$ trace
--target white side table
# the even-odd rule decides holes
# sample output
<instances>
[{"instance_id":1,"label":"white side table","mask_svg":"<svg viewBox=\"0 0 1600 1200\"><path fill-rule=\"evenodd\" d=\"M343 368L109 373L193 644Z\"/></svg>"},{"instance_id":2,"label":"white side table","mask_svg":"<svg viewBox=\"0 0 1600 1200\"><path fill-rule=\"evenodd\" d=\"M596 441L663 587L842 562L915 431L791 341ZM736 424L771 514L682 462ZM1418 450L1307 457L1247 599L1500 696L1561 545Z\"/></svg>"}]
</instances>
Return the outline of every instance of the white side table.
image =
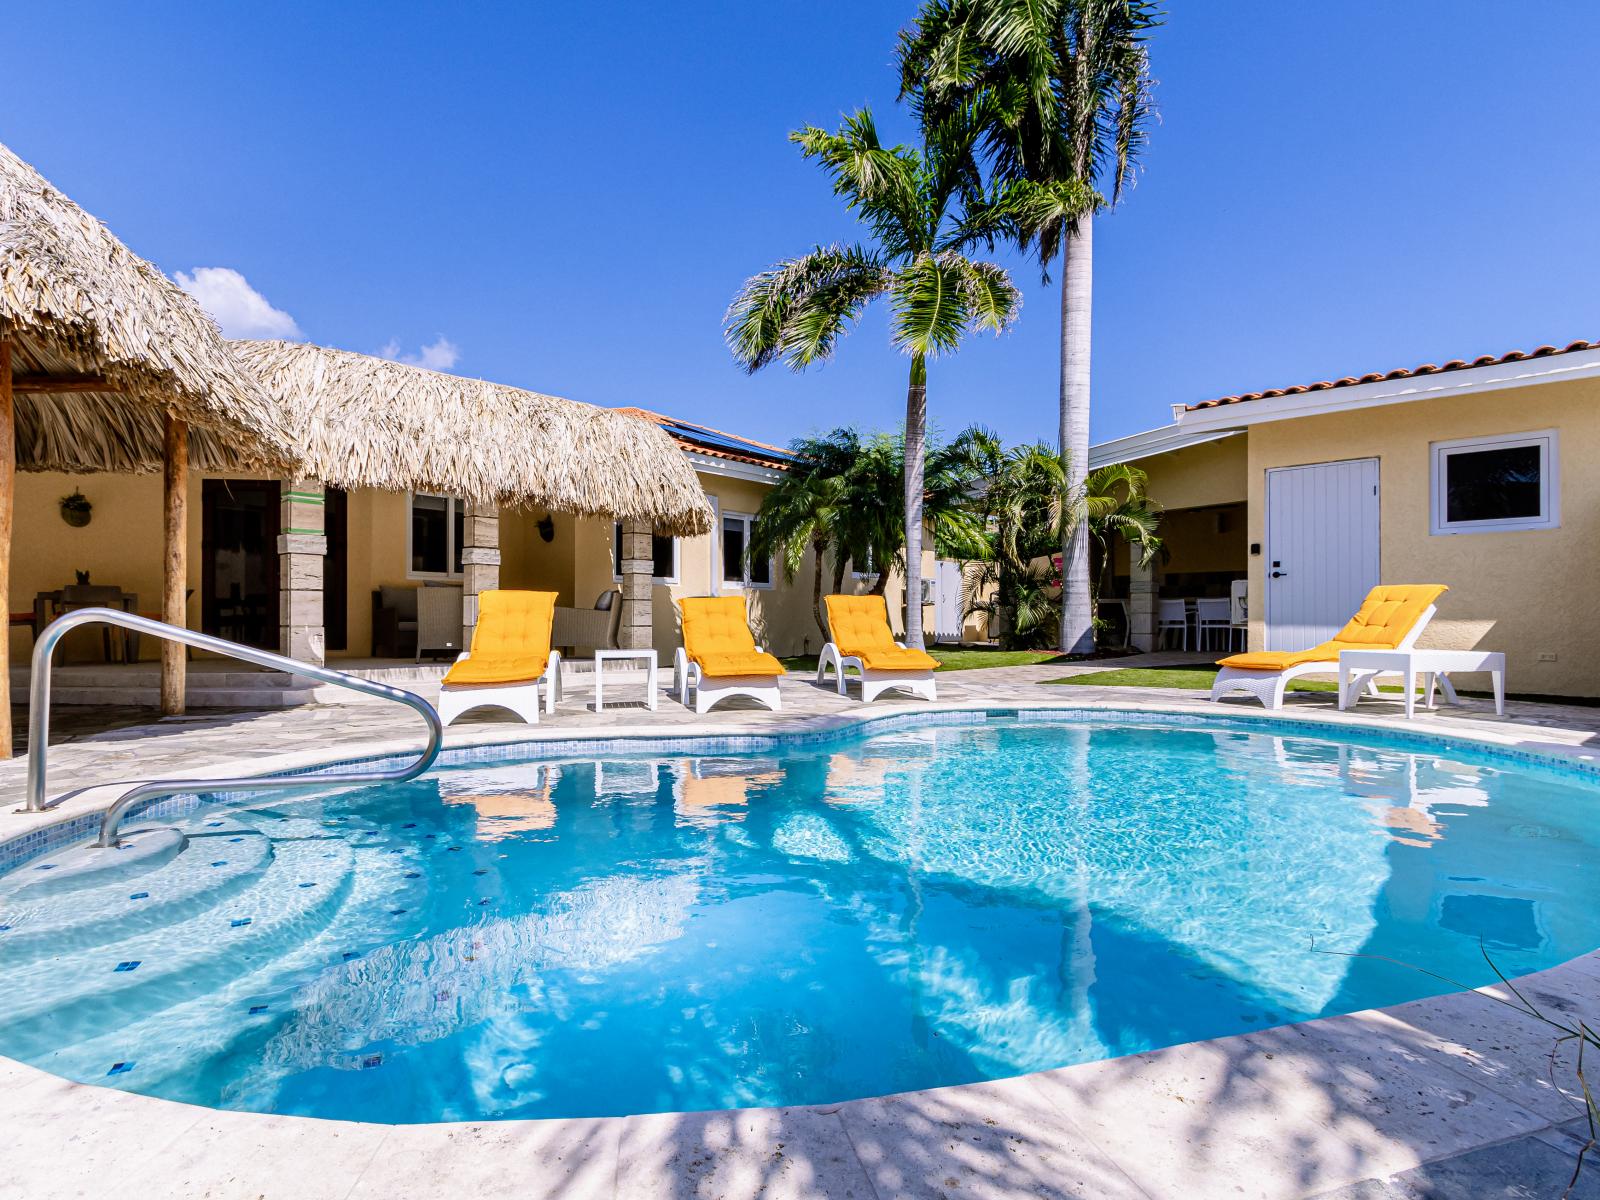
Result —
<instances>
[{"instance_id":1,"label":"white side table","mask_svg":"<svg viewBox=\"0 0 1600 1200\"><path fill-rule=\"evenodd\" d=\"M595 652L595 712L602 712L604 707L603 692L606 663L628 662L643 665L647 672L645 703L649 710L655 711L657 707L657 682L658 660L655 649L602 649Z\"/></svg>"},{"instance_id":2,"label":"white side table","mask_svg":"<svg viewBox=\"0 0 1600 1200\"><path fill-rule=\"evenodd\" d=\"M1397 674L1402 676L1406 719L1413 717L1419 675L1425 689L1425 705L1432 708L1435 683L1440 687L1447 703L1460 703L1448 676L1454 672L1486 672L1491 674L1497 716L1505 713L1504 653L1491 651L1414 649L1345 650L1339 655L1339 708L1347 709L1354 705L1364 687L1380 674Z\"/></svg>"}]
</instances>

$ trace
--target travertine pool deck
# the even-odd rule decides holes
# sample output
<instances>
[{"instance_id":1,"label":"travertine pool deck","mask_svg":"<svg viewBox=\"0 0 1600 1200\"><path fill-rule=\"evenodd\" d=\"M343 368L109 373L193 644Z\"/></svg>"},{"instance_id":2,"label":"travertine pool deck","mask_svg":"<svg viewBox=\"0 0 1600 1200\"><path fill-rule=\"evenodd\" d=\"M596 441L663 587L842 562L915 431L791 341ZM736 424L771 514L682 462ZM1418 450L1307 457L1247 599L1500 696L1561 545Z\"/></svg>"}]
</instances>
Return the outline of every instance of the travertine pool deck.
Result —
<instances>
[{"instance_id":1,"label":"travertine pool deck","mask_svg":"<svg viewBox=\"0 0 1600 1200\"><path fill-rule=\"evenodd\" d=\"M1504 988L1488 989L987 1083L815 1107L592 1119L386 1126L214 1111L63 1080L0 1058L0 1115L10 1135L0 1161L0 1197L406 1198L583 1197L890 1197L1283 1198L1338 1196L1341 1200L1561 1196L1588 1132L1569 1055L1552 1056L1555 1033L1500 1003ZM70 795L44 817L20 814L25 759L0 764L0 840L106 805L132 779L255 774L421 745L417 718L391 705L356 704L251 714L216 714L122 728L51 747L51 795ZM1120 663L963 671L941 675L939 705L883 699L866 708L799 678L785 681L783 714L739 706L698 717L664 696L657 713L633 707L590 713L588 691L573 687L555 715L534 728L496 719L453 726L446 747L591 735L736 734L825 727L890 712L1023 704L1216 712L1197 692L1050 686L1042 681ZM1600 762L1600 709L1511 703L1503 720L1482 702L1419 717L1409 728ZM1518 982L1523 994L1558 1018L1600 1024L1600 955L1593 954ZM1281 715L1297 720L1401 729L1397 701L1372 702L1340 715L1327 693L1297 697ZM1600 1198L1600 1161L1591 1162L1572 1196ZM1259 707L1227 704L1228 715L1251 716Z\"/></svg>"}]
</instances>

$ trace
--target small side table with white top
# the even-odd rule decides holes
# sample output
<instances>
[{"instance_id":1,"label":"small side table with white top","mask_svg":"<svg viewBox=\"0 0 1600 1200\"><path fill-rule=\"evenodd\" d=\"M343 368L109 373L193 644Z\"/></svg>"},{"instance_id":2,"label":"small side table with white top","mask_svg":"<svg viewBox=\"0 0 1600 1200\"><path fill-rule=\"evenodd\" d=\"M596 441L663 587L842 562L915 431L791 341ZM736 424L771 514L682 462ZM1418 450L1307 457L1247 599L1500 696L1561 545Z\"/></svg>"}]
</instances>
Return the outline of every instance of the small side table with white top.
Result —
<instances>
[{"instance_id":1,"label":"small side table with white top","mask_svg":"<svg viewBox=\"0 0 1600 1200\"><path fill-rule=\"evenodd\" d=\"M602 712L604 707L603 694L606 663L630 662L644 666L647 672L645 703L649 710L655 711L657 707L657 683L658 661L655 649L600 649L595 652L595 712Z\"/></svg>"},{"instance_id":2,"label":"small side table with white top","mask_svg":"<svg viewBox=\"0 0 1600 1200\"><path fill-rule=\"evenodd\" d=\"M1505 710L1505 654L1490 651L1426 649L1396 649L1346 650L1339 654L1339 708L1343 710L1353 706L1366 685L1381 674L1397 674L1402 676L1406 719L1413 718L1419 676L1425 689L1425 705L1432 708L1435 683L1442 691L1446 702L1454 704L1459 701L1448 675L1459 672L1484 672L1491 673L1496 713L1503 717Z\"/></svg>"}]
</instances>

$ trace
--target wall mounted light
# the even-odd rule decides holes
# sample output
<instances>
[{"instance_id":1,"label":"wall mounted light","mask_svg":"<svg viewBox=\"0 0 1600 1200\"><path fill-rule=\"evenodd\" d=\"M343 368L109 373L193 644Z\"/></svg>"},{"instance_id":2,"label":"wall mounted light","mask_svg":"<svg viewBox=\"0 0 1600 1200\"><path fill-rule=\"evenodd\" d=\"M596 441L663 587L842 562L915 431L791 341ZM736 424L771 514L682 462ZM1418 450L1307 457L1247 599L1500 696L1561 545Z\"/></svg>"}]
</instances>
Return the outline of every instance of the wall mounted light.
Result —
<instances>
[{"instance_id":1,"label":"wall mounted light","mask_svg":"<svg viewBox=\"0 0 1600 1200\"><path fill-rule=\"evenodd\" d=\"M552 515L548 513L538 521L536 527L540 537L544 542L549 543L553 541L555 529Z\"/></svg>"}]
</instances>

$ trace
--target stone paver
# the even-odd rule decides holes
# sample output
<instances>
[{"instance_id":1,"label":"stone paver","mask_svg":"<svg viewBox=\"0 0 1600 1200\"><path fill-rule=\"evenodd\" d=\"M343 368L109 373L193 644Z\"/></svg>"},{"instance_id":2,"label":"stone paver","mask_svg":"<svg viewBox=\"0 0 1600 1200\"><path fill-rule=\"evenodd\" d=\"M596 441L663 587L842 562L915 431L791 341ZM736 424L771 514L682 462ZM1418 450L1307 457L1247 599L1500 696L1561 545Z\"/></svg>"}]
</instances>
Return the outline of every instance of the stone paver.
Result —
<instances>
[{"instance_id":1,"label":"stone paver","mask_svg":"<svg viewBox=\"0 0 1600 1200\"><path fill-rule=\"evenodd\" d=\"M0 1116L11 1136L0 1174L0 1198L129 1197L645 1197L1074 1197L1403 1200L1560 1195L1586 1132L1571 1117L1571 1078L1543 1076L1549 1041L1541 1026L1492 1002L1504 987L989 1083L813 1108L583 1120L389 1127L212 1111L65 1081L0 1059ZM119 780L272 772L355 754L406 753L422 743L414 713L362 702L254 714L222 713L110 730L51 747L52 794L67 797L48 815L19 815L25 761L0 763L0 839L110 803ZM954 672L941 676L939 705L885 699L867 707L799 678L785 681L783 714L742 704L699 717L665 696L657 713L631 706L591 713L587 686L576 682L555 714L532 728L498 716L468 720L447 731L446 747L590 735L739 734L846 726L863 716L989 704L1218 712L1198 692L1047 685L1070 673L1184 660L1169 654L1127 661ZM1409 727L1584 758L1600 758L1600 710L1512 703L1501 721L1485 703L1424 715ZM1600 1023L1600 955L1517 981L1520 989L1556 1017ZM1326 694L1295 699L1282 716L1349 727L1401 729L1395 701L1338 714ZM1599 1160L1574 1196L1595 1200ZM1260 709L1229 704L1223 711L1246 718Z\"/></svg>"}]
</instances>

